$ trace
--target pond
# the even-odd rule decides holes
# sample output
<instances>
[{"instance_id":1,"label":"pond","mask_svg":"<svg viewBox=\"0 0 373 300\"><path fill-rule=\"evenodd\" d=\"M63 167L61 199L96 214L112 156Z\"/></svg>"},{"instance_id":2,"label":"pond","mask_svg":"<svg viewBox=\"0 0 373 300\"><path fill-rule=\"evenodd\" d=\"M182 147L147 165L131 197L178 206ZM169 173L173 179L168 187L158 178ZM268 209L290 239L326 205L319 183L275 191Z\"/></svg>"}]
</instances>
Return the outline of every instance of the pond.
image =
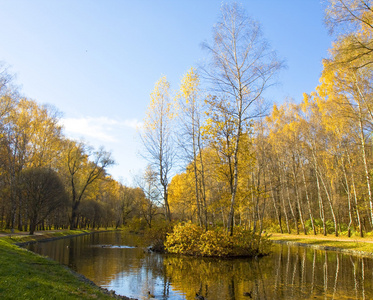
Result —
<instances>
[{"instance_id":1,"label":"pond","mask_svg":"<svg viewBox=\"0 0 373 300\"><path fill-rule=\"evenodd\" d=\"M42 242L28 246L28 249L56 260L90 279L98 285L126 296L139 299L149 299L152 295L156 299L195 299L197 294L211 300L246 299L373 299L373 260L339 253L285 245L274 245L272 255L257 259L210 259L148 253L143 247L137 247L138 241L134 236L118 232L107 232L48 242Z\"/></svg>"}]
</instances>

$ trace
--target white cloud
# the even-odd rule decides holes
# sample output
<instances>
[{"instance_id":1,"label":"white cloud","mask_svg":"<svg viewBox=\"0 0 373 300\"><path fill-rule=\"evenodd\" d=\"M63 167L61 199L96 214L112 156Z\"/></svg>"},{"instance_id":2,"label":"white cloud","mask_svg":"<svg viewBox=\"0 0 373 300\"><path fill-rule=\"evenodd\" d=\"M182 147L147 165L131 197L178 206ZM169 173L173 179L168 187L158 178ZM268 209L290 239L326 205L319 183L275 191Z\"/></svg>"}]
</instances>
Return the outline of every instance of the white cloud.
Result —
<instances>
[{"instance_id":1,"label":"white cloud","mask_svg":"<svg viewBox=\"0 0 373 300\"><path fill-rule=\"evenodd\" d=\"M82 117L80 118L65 118L61 119L61 123L63 126L67 135L71 135L90 139L91 138L106 142L117 142L121 139L119 138L120 132L126 129L136 129L143 124L136 119L132 119L121 121L119 121L105 117L94 118L92 117Z\"/></svg>"},{"instance_id":2,"label":"white cloud","mask_svg":"<svg viewBox=\"0 0 373 300\"><path fill-rule=\"evenodd\" d=\"M142 127L143 125L144 124L136 119L131 119L129 120L125 120L123 123L123 125L134 129L138 129Z\"/></svg>"}]
</instances>

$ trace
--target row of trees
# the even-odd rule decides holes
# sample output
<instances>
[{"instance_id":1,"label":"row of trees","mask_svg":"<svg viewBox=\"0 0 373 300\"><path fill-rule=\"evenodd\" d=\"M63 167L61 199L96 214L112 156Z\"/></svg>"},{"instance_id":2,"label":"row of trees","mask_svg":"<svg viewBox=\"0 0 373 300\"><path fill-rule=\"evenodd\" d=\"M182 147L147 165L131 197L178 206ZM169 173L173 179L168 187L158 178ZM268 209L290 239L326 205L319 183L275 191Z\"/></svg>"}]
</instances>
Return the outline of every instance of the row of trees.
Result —
<instances>
[{"instance_id":1,"label":"row of trees","mask_svg":"<svg viewBox=\"0 0 373 300\"><path fill-rule=\"evenodd\" d=\"M120 226L126 223L130 218L146 213L149 202L142 190L138 188L129 188L111 178L107 170L114 162L110 153L103 149L95 150L84 143L69 139L63 134L58 112L51 107L39 105L34 101L20 96L16 87L12 86L12 77L3 66L0 73L0 229L9 229L28 230L32 233L39 227L45 229L74 228L96 228L102 226Z\"/></svg>"},{"instance_id":2,"label":"row of trees","mask_svg":"<svg viewBox=\"0 0 373 300\"><path fill-rule=\"evenodd\" d=\"M110 153L103 149L95 150L84 143L71 140L63 135L56 110L20 96L16 88L11 86L11 77L3 67L0 78L0 227L5 228L34 231L38 225L50 228L120 226L130 219L140 219L141 223L151 228L156 216L163 215L167 219L193 220L206 229L212 224L222 224L232 236L234 225L241 224L249 227L255 232L260 232L269 225L280 231L333 232L371 231L373 227L372 162L371 135L373 122L372 91L372 38L373 18L372 1L356 0L330 0L326 10L326 23L338 35L329 59L324 61L324 67L319 86L299 103L287 102L269 112L262 95L273 82L273 78L283 65L262 35L259 24L248 17L241 7L236 4L222 6L222 16L214 28L213 43L203 45L210 56L209 63L198 72L192 68L183 78L178 91L172 96L169 83L164 76L156 83L141 134L144 146L143 154L150 164L142 177L137 179L139 188L127 188L107 175L107 168L114 163Z\"/></svg>"},{"instance_id":3,"label":"row of trees","mask_svg":"<svg viewBox=\"0 0 373 300\"><path fill-rule=\"evenodd\" d=\"M156 84L142 135L145 148L144 152L162 189L158 189L164 204L165 216L195 221L207 229L210 223L222 223L232 235L234 224L243 224L261 232L267 224L282 232L292 230L325 234L346 231L350 236L352 229L360 232L373 230L372 161L371 135L373 122L372 81L372 48L373 8L372 1L354 0L329 1L326 11L326 21L330 29L337 33L337 39L331 50L330 59L325 60L319 87L309 95L305 94L300 104L289 101L280 106L274 106L271 112L265 111L265 103L262 98L263 93L282 64L262 37L259 25L246 16L245 12L236 4L223 6L221 19L214 29L214 44L205 46L211 56L211 64L202 68L199 74L192 68L183 78L179 90L174 97L170 97L170 88L165 76ZM177 161L185 170L170 179ZM207 92L202 92L201 77L209 88Z\"/></svg>"}]
</instances>

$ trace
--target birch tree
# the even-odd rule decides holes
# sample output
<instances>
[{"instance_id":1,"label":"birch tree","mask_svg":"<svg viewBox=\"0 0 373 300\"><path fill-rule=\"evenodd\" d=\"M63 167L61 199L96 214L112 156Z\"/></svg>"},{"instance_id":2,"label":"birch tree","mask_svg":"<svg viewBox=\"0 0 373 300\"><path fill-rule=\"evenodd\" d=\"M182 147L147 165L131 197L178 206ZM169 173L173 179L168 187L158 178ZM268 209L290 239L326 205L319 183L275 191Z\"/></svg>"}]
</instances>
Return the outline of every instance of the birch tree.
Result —
<instances>
[{"instance_id":1,"label":"birch tree","mask_svg":"<svg viewBox=\"0 0 373 300\"><path fill-rule=\"evenodd\" d=\"M238 169L239 152L241 146L240 142L245 123L259 114L254 108L257 101L261 99L264 91L270 84L270 80L276 72L280 69L282 64L277 59L275 55L262 35L260 25L248 17L243 9L236 4L222 6L220 21L215 26L213 32L213 41L212 45L205 43L204 47L211 56L211 63L203 69L205 78L212 84L212 89L222 97L216 97L225 101L217 101L215 106L213 102L210 108L219 114L228 115L234 122L234 133L232 143L234 150L232 154L233 164L233 184L231 193L230 208L228 224L228 231L233 234L236 195L239 176Z\"/></svg>"},{"instance_id":2,"label":"birch tree","mask_svg":"<svg viewBox=\"0 0 373 300\"><path fill-rule=\"evenodd\" d=\"M370 67L373 62L373 0L327 0L328 5L325 11L325 21L331 32L337 32L339 35L337 39L336 47L340 49L340 55L337 59L337 63L347 64L354 63L358 68L370 65Z\"/></svg>"},{"instance_id":3,"label":"birch tree","mask_svg":"<svg viewBox=\"0 0 373 300\"><path fill-rule=\"evenodd\" d=\"M170 176L175 156L175 150L172 132L173 109L169 91L170 85L165 76L162 76L157 82L153 91L150 95L151 99L144 122L144 126L141 133L141 137L144 148L142 155L148 160L150 166L155 173L158 179L160 191L165 211L165 216L167 220L171 220L171 214L168 201L168 187L170 180Z\"/></svg>"},{"instance_id":4,"label":"birch tree","mask_svg":"<svg viewBox=\"0 0 373 300\"><path fill-rule=\"evenodd\" d=\"M187 161L188 165L191 161L191 167L193 168L194 176L195 199L199 224L207 229L207 212L206 195L205 172L205 165L202 154L203 149L202 128L202 104L200 82L199 76L195 69L191 68L184 76L182 79L180 89L177 96L178 110L178 118L180 125L178 133L178 144L182 151L184 157Z\"/></svg>"}]
</instances>

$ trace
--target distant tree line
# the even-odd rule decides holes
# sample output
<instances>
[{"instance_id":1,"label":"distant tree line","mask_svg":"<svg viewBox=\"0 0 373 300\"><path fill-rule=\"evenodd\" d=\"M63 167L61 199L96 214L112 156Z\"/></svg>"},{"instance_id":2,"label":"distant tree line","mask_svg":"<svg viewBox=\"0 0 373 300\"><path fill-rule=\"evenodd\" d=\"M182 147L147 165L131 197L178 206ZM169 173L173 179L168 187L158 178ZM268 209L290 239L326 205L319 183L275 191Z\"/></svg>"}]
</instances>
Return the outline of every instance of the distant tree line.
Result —
<instances>
[{"instance_id":1,"label":"distant tree line","mask_svg":"<svg viewBox=\"0 0 373 300\"><path fill-rule=\"evenodd\" d=\"M38 229L45 229L117 227L127 223L130 218L139 215L143 205L148 202L143 192L138 188L129 188L116 181L107 173L107 169L114 163L110 153L102 149L96 150L84 143L67 138L63 133L58 117L59 113L52 107L38 104L34 101L20 96L17 88L12 85L12 77L3 64L0 69L0 229L7 229L33 232Z\"/></svg>"}]
</instances>

